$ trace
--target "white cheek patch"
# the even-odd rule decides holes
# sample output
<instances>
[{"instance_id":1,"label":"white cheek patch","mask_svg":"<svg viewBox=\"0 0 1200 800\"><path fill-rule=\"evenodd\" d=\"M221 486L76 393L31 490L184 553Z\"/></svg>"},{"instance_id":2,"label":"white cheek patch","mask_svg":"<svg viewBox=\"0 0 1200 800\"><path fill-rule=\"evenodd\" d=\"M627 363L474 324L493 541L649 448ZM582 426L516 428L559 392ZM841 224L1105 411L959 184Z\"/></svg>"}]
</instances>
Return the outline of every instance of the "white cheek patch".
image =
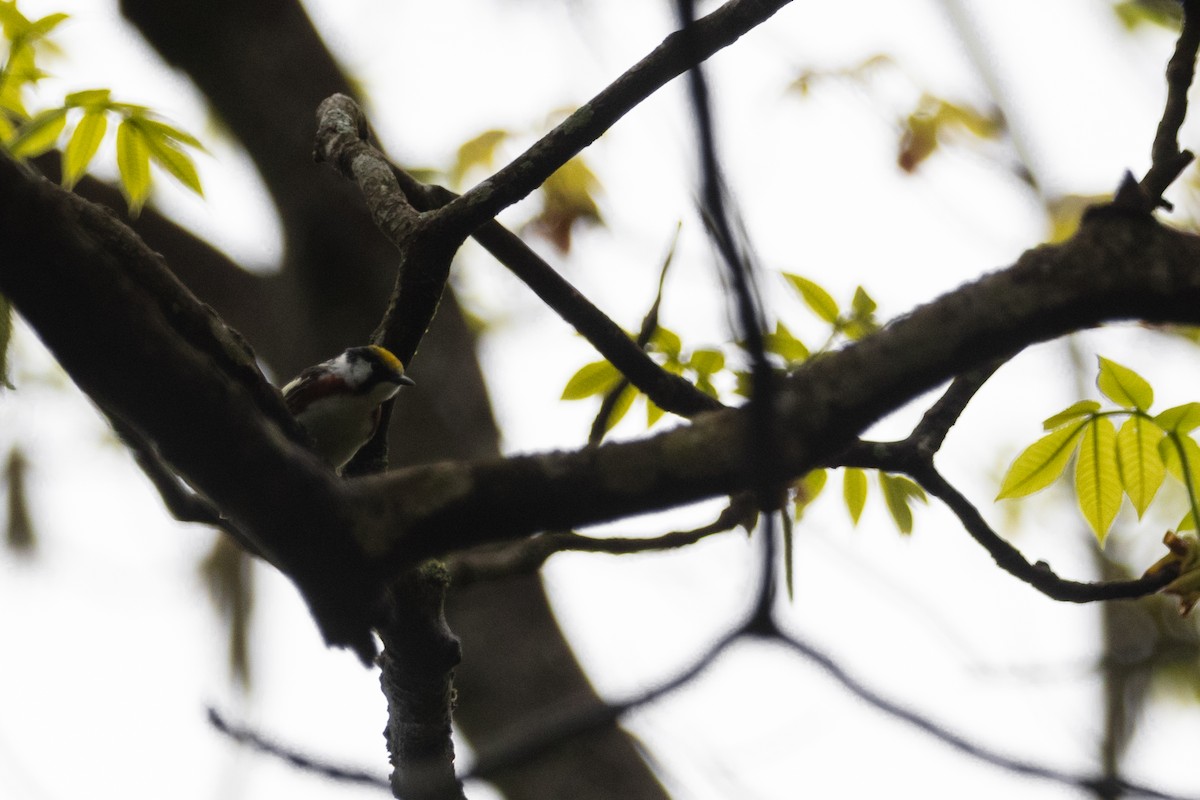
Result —
<instances>
[{"instance_id":1,"label":"white cheek patch","mask_svg":"<svg viewBox=\"0 0 1200 800\"><path fill-rule=\"evenodd\" d=\"M359 386L365 384L371 375L372 367L367 361L360 359L351 359L344 353L337 358L338 369L346 375L346 380L350 385Z\"/></svg>"}]
</instances>

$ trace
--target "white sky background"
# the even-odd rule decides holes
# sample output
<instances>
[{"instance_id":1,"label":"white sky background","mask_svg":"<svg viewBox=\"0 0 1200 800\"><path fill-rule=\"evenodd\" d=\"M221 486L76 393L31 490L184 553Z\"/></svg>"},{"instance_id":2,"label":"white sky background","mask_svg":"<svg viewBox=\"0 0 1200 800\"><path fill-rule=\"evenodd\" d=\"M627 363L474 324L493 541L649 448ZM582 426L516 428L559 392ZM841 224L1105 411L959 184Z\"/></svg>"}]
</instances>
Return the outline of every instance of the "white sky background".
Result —
<instances>
[{"instance_id":1,"label":"white sky background","mask_svg":"<svg viewBox=\"0 0 1200 800\"><path fill-rule=\"evenodd\" d=\"M33 563L0 562L0 798L137 797L367 797L381 794L330 783L234 747L207 728L202 709L208 702L307 752L385 773L383 700L375 677L346 654L326 651L293 588L277 575L260 569L254 641L255 690L243 698L227 683L221 628L203 595L194 566L213 534L170 522L148 485L82 398L37 381L47 359L28 334L17 345L19 392L0 401L0 444L18 441L33 453L32 503L43 546ZM814 277L845 305L860 282L879 300L884 320L1013 259L1044 236L1039 210L1023 186L964 150L936 156L915 178L897 174L893 121L924 88L956 100L979 101L981 88L934 2L797 3L709 63L725 167L763 265ZM938 504L918 512L915 536L901 539L874 495L857 530L848 525L836 476L797 534L796 599L782 612L790 628L827 650L864 683L1005 755L1064 769L1091 773L1101 732L1097 609L1053 603L999 570ZM308 5L330 44L369 92L372 119L390 152L406 162L446 166L459 142L489 127L535 130L553 109L583 102L656 44L670 27L669 3L311 1ZM971 761L857 701L802 661L771 646L748 644L732 650L692 685L629 718L679 798L899 795L1054 798L1084 796ZM1160 77L1173 42L1165 32L1125 37L1102 2L972 3L1040 178L1052 194L1109 192L1125 168L1144 171L1164 89ZM686 230L666 294L662 320L691 346L720 343L729 335L715 267L692 211L691 133L678 84L632 113L587 153L604 186L605 229L582 233L565 273L628 329L636 326L653 296L658 267L679 218ZM736 532L676 553L633 557L561 555L544 571L559 613L600 691L618 699L672 676L745 613L754 583L755 550ZM147 104L209 141L213 156L198 159L208 202L161 190L158 204L247 263L268 266L279 252L274 223L255 177L209 126L194 92L116 20L115 2L25 1L25 13L70 12L59 39L67 54L46 94L108 85L120 99ZM1064 346L1039 346L1000 371L968 409L938 464L1030 558L1047 558L1065 577L1091 577L1090 543L1057 488L1017 506L991 504L1005 463L1040 433L1040 420L1077 398ZM502 269L472 250L455 279L474 311L493 321L483 363L509 451L578 446L585 437L595 405L557 401L566 378L595 354ZM1138 370L1157 388L1159 408L1196 398L1196 351L1127 327L1080 337L1089 369L1096 351ZM1193 709L1159 703L1135 743L1127 777L1179 793L1195 789L1188 763L1200 741ZM895 56L920 88L895 75L880 79L876 98L830 83L802 102L783 91L797 68L843 68L881 51ZM1126 508L1113 535L1143 566L1156 558L1164 519L1138 524ZM820 330L776 278L763 277L771 309L811 343ZM715 512L712 505L625 523L614 530L649 534L703 523ZM879 436L903 435L921 408L880 425ZM631 421L617 435L641 434Z\"/></svg>"}]
</instances>

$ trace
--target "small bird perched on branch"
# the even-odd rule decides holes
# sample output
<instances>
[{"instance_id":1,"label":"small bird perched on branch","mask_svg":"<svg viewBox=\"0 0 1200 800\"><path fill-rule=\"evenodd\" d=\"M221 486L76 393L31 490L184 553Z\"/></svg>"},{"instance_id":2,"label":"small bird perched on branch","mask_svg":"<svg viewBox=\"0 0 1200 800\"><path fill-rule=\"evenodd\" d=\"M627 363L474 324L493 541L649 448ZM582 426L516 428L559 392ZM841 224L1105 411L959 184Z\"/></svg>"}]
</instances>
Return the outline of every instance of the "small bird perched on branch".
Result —
<instances>
[{"instance_id":1,"label":"small bird perched on branch","mask_svg":"<svg viewBox=\"0 0 1200 800\"><path fill-rule=\"evenodd\" d=\"M374 434L379 424L382 403L394 396L402 386L415 384L405 373L403 363L384 347L372 345L350 348L335 358L307 368L281 389L286 406L311 438L314 451L327 463L339 472Z\"/></svg>"}]
</instances>

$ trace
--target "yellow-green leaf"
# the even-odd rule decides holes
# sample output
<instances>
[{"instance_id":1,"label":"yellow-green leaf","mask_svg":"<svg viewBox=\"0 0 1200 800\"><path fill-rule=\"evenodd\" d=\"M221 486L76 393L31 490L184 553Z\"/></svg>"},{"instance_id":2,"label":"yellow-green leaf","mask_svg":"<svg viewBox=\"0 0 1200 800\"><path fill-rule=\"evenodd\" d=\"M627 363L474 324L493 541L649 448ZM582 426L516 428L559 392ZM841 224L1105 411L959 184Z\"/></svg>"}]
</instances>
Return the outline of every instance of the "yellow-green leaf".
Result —
<instances>
[{"instance_id":1,"label":"yellow-green leaf","mask_svg":"<svg viewBox=\"0 0 1200 800\"><path fill-rule=\"evenodd\" d=\"M646 424L647 428L653 426L665 413L662 408L652 401L647 398L646 403Z\"/></svg>"},{"instance_id":2,"label":"yellow-green leaf","mask_svg":"<svg viewBox=\"0 0 1200 800\"><path fill-rule=\"evenodd\" d=\"M203 152L207 152L202 143L194 136L180 129L160 120L135 112L138 119L138 125L143 131L152 136L157 136L179 144L194 148ZM127 106L128 108L141 109L142 107ZM147 110L142 108L142 112Z\"/></svg>"},{"instance_id":3,"label":"yellow-green leaf","mask_svg":"<svg viewBox=\"0 0 1200 800\"><path fill-rule=\"evenodd\" d=\"M605 428L606 432L612 429L622 420L629 410L638 393L636 389L631 385L626 384L622 389L613 405L606 421Z\"/></svg>"},{"instance_id":4,"label":"yellow-green leaf","mask_svg":"<svg viewBox=\"0 0 1200 800\"><path fill-rule=\"evenodd\" d=\"M1059 427L1067 423L1092 414L1100 409L1100 403L1093 400L1081 400L1043 421L1043 428L1048 431Z\"/></svg>"},{"instance_id":5,"label":"yellow-green leaf","mask_svg":"<svg viewBox=\"0 0 1200 800\"><path fill-rule=\"evenodd\" d=\"M1086 423L1076 465L1075 480L1078 501L1084 516L1102 546L1119 508L1123 494L1116 454L1116 431L1111 421L1106 417L1099 417Z\"/></svg>"},{"instance_id":6,"label":"yellow-green leaf","mask_svg":"<svg viewBox=\"0 0 1200 800\"><path fill-rule=\"evenodd\" d=\"M1098 387L1103 394L1114 402L1126 408L1133 408L1145 411L1153 404L1153 390L1149 383L1134 371L1101 356L1099 360Z\"/></svg>"},{"instance_id":7,"label":"yellow-green leaf","mask_svg":"<svg viewBox=\"0 0 1200 800\"><path fill-rule=\"evenodd\" d=\"M101 110L86 112L72 134L62 156L62 181L64 188L71 189L85 173L88 165L95 154L105 134L107 127L107 113Z\"/></svg>"},{"instance_id":8,"label":"yellow-green leaf","mask_svg":"<svg viewBox=\"0 0 1200 800\"><path fill-rule=\"evenodd\" d=\"M453 186L459 184L468 172L476 166L487 168L493 164L498 147L510 137L510 132L505 130L493 129L484 132L462 144L458 149L454 163L450 171L450 181Z\"/></svg>"},{"instance_id":9,"label":"yellow-green leaf","mask_svg":"<svg viewBox=\"0 0 1200 800\"><path fill-rule=\"evenodd\" d=\"M819 495L827 482L828 470L822 468L813 470L808 473L802 478L793 484L794 498L794 515L797 520L801 519L806 509Z\"/></svg>"},{"instance_id":10,"label":"yellow-green leaf","mask_svg":"<svg viewBox=\"0 0 1200 800\"><path fill-rule=\"evenodd\" d=\"M783 276L795 290L799 293L806 304L823 320L834 325L838 320L840 312L837 303L826 290L814 282L798 275L783 272Z\"/></svg>"},{"instance_id":11,"label":"yellow-green leaf","mask_svg":"<svg viewBox=\"0 0 1200 800\"><path fill-rule=\"evenodd\" d=\"M36 115L19 128L16 135L8 144L8 150L15 158L31 158L42 154L54 147L66 123L66 108L47 109Z\"/></svg>"},{"instance_id":12,"label":"yellow-green leaf","mask_svg":"<svg viewBox=\"0 0 1200 800\"><path fill-rule=\"evenodd\" d=\"M926 502L925 492L911 480L903 476L880 472L879 481L889 512L901 533L910 534L913 528L913 519L911 505L913 498Z\"/></svg>"},{"instance_id":13,"label":"yellow-green leaf","mask_svg":"<svg viewBox=\"0 0 1200 800\"><path fill-rule=\"evenodd\" d=\"M725 356L721 351L713 349L700 349L693 352L689 361L689 366L700 375L705 376L711 375L722 370L725 364Z\"/></svg>"},{"instance_id":14,"label":"yellow-green leaf","mask_svg":"<svg viewBox=\"0 0 1200 800\"><path fill-rule=\"evenodd\" d=\"M568 381L561 396L561 400L577 400L604 393L611 389L619 382L621 375L609 361L599 361L587 364L580 368Z\"/></svg>"},{"instance_id":15,"label":"yellow-green leaf","mask_svg":"<svg viewBox=\"0 0 1200 800\"><path fill-rule=\"evenodd\" d=\"M117 160L121 181L121 189L126 198L130 215L136 217L148 198L151 186L149 151L144 134L133 120L127 119L120 124L117 133Z\"/></svg>"},{"instance_id":16,"label":"yellow-green leaf","mask_svg":"<svg viewBox=\"0 0 1200 800\"><path fill-rule=\"evenodd\" d=\"M198 195L203 196L203 192L199 177L191 158L168 140L152 133L144 132L145 141L152 159L183 185Z\"/></svg>"},{"instance_id":17,"label":"yellow-green leaf","mask_svg":"<svg viewBox=\"0 0 1200 800\"><path fill-rule=\"evenodd\" d=\"M1159 454L1158 445L1165 435L1162 430L1144 417L1135 415L1126 420L1117 433L1116 444L1117 463L1122 487L1130 499L1140 519L1148 507L1162 483L1165 475L1165 468Z\"/></svg>"},{"instance_id":18,"label":"yellow-green leaf","mask_svg":"<svg viewBox=\"0 0 1200 800\"><path fill-rule=\"evenodd\" d=\"M1200 501L1200 446L1189 436L1170 433L1158 443L1159 453L1168 472L1182 483L1187 491L1191 502ZM1188 513L1194 518L1191 508Z\"/></svg>"},{"instance_id":19,"label":"yellow-green leaf","mask_svg":"<svg viewBox=\"0 0 1200 800\"><path fill-rule=\"evenodd\" d=\"M1165 431L1184 434L1200 425L1200 403L1194 402L1184 404L1167 409L1154 417L1154 422Z\"/></svg>"},{"instance_id":20,"label":"yellow-green leaf","mask_svg":"<svg viewBox=\"0 0 1200 800\"><path fill-rule=\"evenodd\" d=\"M75 92L68 94L64 99L64 105L71 107L95 107L106 108L111 95L111 90L107 89L93 89Z\"/></svg>"},{"instance_id":21,"label":"yellow-green leaf","mask_svg":"<svg viewBox=\"0 0 1200 800\"><path fill-rule=\"evenodd\" d=\"M861 469L855 468L845 468L843 476L843 494L845 502L853 523L857 525L865 505L868 490L868 486L865 472Z\"/></svg>"},{"instance_id":22,"label":"yellow-green leaf","mask_svg":"<svg viewBox=\"0 0 1200 800\"><path fill-rule=\"evenodd\" d=\"M775 331L764 334L764 347L767 352L777 354L789 365L802 362L808 358L811 353L802 341L795 337L783 323L777 321Z\"/></svg>"},{"instance_id":23,"label":"yellow-green leaf","mask_svg":"<svg viewBox=\"0 0 1200 800\"><path fill-rule=\"evenodd\" d=\"M1082 435L1087 422L1078 422L1058 428L1027 447L1013 462L1003 480L997 500L1025 496L1046 487L1062 474Z\"/></svg>"},{"instance_id":24,"label":"yellow-green leaf","mask_svg":"<svg viewBox=\"0 0 1200 800\"><path fill-rule=\"evenodd\" d=\"M678 358L682 350L682 342L680 337L672 331L666 328L659 326L653 331L650 341L651 349L673 358Z\"/></svg>"}]
</instances>

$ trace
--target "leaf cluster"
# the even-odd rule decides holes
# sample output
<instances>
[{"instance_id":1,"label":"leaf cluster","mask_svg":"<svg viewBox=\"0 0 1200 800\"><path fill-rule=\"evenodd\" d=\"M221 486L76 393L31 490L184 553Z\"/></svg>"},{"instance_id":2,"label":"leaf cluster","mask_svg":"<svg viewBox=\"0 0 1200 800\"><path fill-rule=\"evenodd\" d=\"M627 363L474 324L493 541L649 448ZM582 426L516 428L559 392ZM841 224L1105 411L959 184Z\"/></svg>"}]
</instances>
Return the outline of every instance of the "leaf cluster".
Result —
<instances>
[{"instance_id":1,"label":"leaf cluster","mask_svg":"<svg viewBox=\"0 0 1200 800\"><path fill-rule=\"evenodd\" d=\"M203 151L201 143L193 136L157 117L148 107L113 100L109 89L90 89L66 94L61 104L30 113L25 102L25 92L47 74L36 66L37 55L52 46L47 37L68 15L55 13L31 22L17 10L15 0L0 0L0 27L8 44L8 56L0 73L0 146L19 159L34 158L62 144L62 179L64 187L71 188L83 177L108 132L110 117L117 120L115 142L121 189L132 216L137 216L149 196L153 183L151 162L189 189L203 195L200 179L187 148Z\"/></svg>"},{"instance_id":2,"label":"leaf cluster","mask_svg":"<svg viewBox=\"0 0 1200 800\"><path fill-rule=\"evenodd\" d=\"M1190 433L1200 427L1200 403L1190 402L1151 414L1154 397L1152 386L1133 370L1100 356L1096 383L1102 395L1117 407L1106 409L1096 400L1080 400L1043 421L1046 434L1021 452L1008 469L996 500L1027 496L1050 485L1064 474L1074 458L1074 487L1081 514L1102 545L1126 496L1140 518L1147 511L1168 473L1180 482L1188 495L1189 507L1176 530L1195 528L1200 487L1200 447ZM1122 419L1119 429L1112 420Z\"/></svg>"}]
</instances>

